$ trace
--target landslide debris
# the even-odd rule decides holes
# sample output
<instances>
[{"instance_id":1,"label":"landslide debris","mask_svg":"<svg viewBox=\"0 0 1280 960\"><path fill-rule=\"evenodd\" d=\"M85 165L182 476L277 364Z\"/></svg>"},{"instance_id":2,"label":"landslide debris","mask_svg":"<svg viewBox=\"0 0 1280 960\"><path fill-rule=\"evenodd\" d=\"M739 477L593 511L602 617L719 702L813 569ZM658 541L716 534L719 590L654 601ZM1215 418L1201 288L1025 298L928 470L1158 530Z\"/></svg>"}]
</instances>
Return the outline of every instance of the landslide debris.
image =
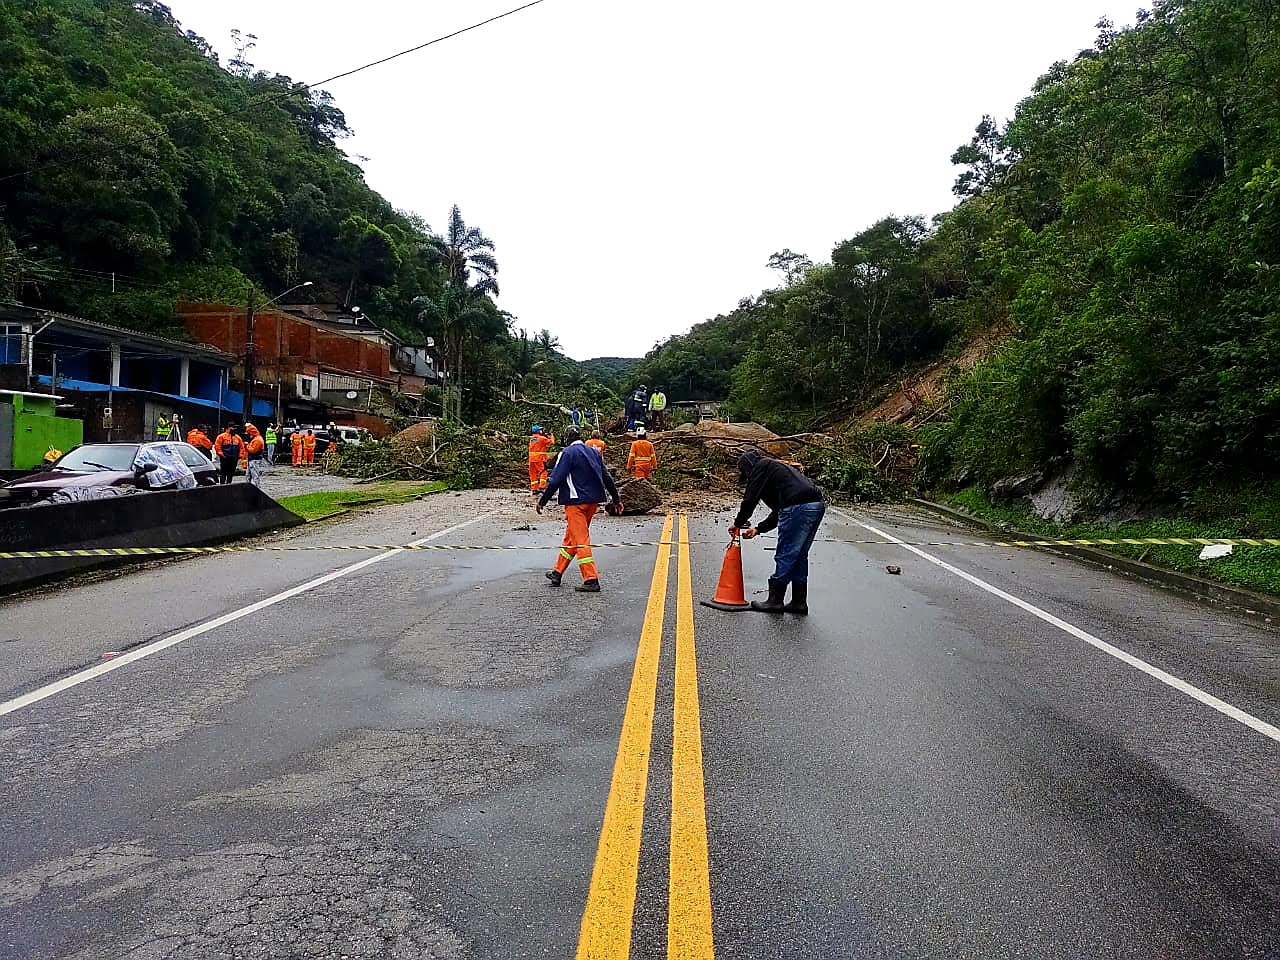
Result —
<instances>
[{"instance_id":1,"label":"landslide debris","mask_svg":"<svg viewBox=\"0 0 1280 960\"><path fill-rule=\"evenodd\" d=\"M414 422L387 439L343 448L329 469L362 482L390 480L445 480L452 488L499 487L528 489L528 434L535 417L559 436L565 426L554 418L554 412L512 402L480 427L464 426L445 421ZM676 502L684 509L718 505L739 491L736 462L743 452L755 448L805 468L832 444L825 434L778 435L758 423L703 422L682 424L664 432L648 434L658 452L658 469L649 481L630 479L625 468L632 434L606 434L605 462L618 484L628 514L646 513Z\"/></svg>"}]
</instances>

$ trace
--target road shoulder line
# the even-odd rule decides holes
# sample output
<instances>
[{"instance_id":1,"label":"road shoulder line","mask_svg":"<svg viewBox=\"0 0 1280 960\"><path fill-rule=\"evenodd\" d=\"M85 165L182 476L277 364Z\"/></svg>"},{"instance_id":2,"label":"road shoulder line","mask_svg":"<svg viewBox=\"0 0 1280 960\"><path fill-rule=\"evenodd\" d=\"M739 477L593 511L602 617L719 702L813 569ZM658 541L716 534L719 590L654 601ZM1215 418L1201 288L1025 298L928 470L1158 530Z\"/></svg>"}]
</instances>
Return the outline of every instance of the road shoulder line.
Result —
<instances>
[{"instance_id":1,"label":"road shoulder line","mask_svg":"<svg viewBox=\"0 0 1280 960\"><path fill-rule=\"evenodd\" d=\"M842 511L835 511L844 519L911 552L989 593L1027 612L1162 683L1273 740L1280 744L1280 728L1256 717L1145 661L1032 604L989 583L925 551L911 545Z\"/></svg>"},{"instance_id":2,"label":"road shoulder line","mask_svg":"<svg viewBox=\"0 0 1280 960\"><path fill-rule=\"evenodd\" d=\"M109 661L80 671L0 704L0 716L12 713L111 672L267 608L310 591L318 587L406 552L403 548L362 560L223 615L188 628L169 636L137 648ZM410 546L425 544L458 531L482 519L479 515L444 529L413 542Z\"/></svg>"}]
</instances>

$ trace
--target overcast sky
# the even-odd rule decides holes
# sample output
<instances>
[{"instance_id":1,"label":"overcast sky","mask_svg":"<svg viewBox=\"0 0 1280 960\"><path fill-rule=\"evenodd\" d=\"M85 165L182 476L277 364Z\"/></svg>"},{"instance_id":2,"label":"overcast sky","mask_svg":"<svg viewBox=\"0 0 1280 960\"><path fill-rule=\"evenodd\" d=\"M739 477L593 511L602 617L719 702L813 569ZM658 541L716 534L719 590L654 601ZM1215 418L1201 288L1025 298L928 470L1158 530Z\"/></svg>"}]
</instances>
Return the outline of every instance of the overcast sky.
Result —
<instances>
[{"instance_id":1,"label":"overcast sky","mask_svg":"<svg viewBox=\"0 0 1280 960\"><path fill-rule=\"evenodd\" d=\"M548 0L512 17L328 86L356 133L341 145L362 164L370 184L396 205L442 227L453 202L497 243L503 306L530 332L549 327L570 357L640 356L662 338L724 311L777 281L764 265L771 252L787 247L827 260L834 245L888 213L932 215L953 205L951 151L969 138L984 111L1005 120L1045 68L1091 44L1100 15L1128 24L1139 0L916 0L898 3L867 0ZM232 27L258 35L254 65L310 83L515 7L521 0L358 0L171 0L174 15L229 59Z\"/></svg>"}]
</instances>

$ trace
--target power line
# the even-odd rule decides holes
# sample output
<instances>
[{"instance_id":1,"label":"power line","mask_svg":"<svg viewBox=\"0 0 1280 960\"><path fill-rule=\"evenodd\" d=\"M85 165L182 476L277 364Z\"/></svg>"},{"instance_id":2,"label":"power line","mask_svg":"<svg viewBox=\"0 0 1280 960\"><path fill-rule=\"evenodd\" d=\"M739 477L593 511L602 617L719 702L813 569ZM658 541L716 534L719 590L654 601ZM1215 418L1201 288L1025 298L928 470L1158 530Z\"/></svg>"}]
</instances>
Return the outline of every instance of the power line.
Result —
<instances>
[{"instance_id":1,"label":"power line","mask_svg":"<svg viewBox=\"0 0 1280 960\"><path fill-rule=\"evenodd\" d=\"M525 10L544 2L546 0L533 0L527 3L476 23L383 58L370 62L317 82L300 85L303 90L310 91L315 88L375 67L477 29ZM239 110L224 111L224 115L233 116L296 91L297 86L290 89L265 93L251 99ZM136 148L169 136L169 131L163 129L159 134L124 143L119 146ZM25 177L40 167L34 166L11 174L0 176L0 183L16 178Z\"/></svg>"},{"instance_id":2,"label":"power line","mask_svg":"<svg viewBox=\"0 0 1280 960\"><path fill-rule=\"evenodd\" d=\"M421 50L433 45L469 32L515 14L546 1L544 0L533 0L527 3L490 18L429 41L314 83L304 85L308 90L355 74L398 58Z\"/></svg>"}]
</instances>

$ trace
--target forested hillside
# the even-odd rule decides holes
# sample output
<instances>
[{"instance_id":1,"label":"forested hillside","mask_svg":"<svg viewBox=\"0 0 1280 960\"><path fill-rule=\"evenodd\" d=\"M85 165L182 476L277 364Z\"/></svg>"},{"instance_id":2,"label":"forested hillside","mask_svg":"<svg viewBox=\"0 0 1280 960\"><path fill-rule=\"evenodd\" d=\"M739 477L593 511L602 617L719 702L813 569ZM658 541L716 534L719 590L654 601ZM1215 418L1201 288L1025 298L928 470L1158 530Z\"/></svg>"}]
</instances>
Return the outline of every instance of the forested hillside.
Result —
<instances>
[{"instance_id":1,"label":"forested hillside","mask_svg":"<svg viewBox=\"0 0 1280 960\"><path fill-rule=\"evenodd\" d=\"M434 336L446 352L454 383L463 385L449 408L473 418L525 376L534 362L494 300L498 292L495 245L442 198L438 233L413 213L397 210L369 186L338 145L350 132L344 115L328 94L253 67L251 35L242 35L237 55L223 65L205 40L182 29L165 6L154 0L45 0L33 4L0 1L0 296L122 325L161 331L173 325L173 302L180 298L245 303L253 286L262 301L306 279L312 299L359 305L376 321L408 337Z\"/></svg>"},{"instance_id":2,"label":"forested hillside","mask_svg":"<svg viewBox=\"0 0 1280 960\"><path fill-rule=\"evenodd\" d=\"M989 479L1054 458L1071 458L1097 485L1173 496L1221 477L1267 474L1280 458L1280 5L1272 0L1164 0L1123 31L1101 22L1095 47L1049 68L1007 124L986 117L956 154L958 206L933 220L889 217L836 247L829 263L814 265L787 250L773 258L785 282L727 314L661 345L646 358L635 377L667 385L672 395L729 391L738 411L786 429L807 426L868 399L902 373L997 325L1014 331L983 364L953 382L945 408L919 435L930 477Z\"/></svg>"}]
</instances>

